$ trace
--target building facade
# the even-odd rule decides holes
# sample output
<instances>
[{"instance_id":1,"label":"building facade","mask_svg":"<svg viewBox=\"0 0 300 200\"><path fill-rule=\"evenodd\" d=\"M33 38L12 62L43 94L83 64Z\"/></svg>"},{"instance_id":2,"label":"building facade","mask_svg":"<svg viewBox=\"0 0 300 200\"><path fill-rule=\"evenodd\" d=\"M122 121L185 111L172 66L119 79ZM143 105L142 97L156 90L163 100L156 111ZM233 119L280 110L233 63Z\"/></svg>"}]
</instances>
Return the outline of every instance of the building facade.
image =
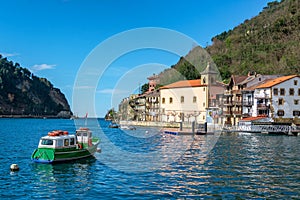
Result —
<instances>
[{"instance_id":1,"label":"building facade","mask_svg":"<svg viewBox=\"0 0 300 200\"><path fill-rule=\"evenodd\" d=\"M226 124L233 125L237 125L240 120L247 117L253 116L254 95L254 91L257 86L268 81L281 76L279 75L263 75L254 73L248 73L248 76L232 76L230 81L224 94L224 102L223 107L225 107L223 116L226 118Z\"/></svg>"},{"instance_id":2,"label":"building facade","mask_svg":"<svg viewBox=\"0 0 300 200\"><path fill-rule=\"evenodd\" d=\"M192 121L206 121L206 110L208 102L207 93L208 95L207 85L201 84L201 79L195 80L189 80L179 81L169 85L160 88L160 101L161 121L167 122Z\"/></svg>"},{"instance_id":3,"label":"building facade","mask_svg":"<svg viewBox=\"0 0 300 200\"><path fill-rule=\"evenodd\" d=\"M264 115L271 118L276 122L288 122L298 124L300 124L299 118L300 114L300 76L296 75L291 75L289 76L285 76L277 78L260 85L255 88L254 97L253 116L257 116Z\"/></svg>"}]
</instances>

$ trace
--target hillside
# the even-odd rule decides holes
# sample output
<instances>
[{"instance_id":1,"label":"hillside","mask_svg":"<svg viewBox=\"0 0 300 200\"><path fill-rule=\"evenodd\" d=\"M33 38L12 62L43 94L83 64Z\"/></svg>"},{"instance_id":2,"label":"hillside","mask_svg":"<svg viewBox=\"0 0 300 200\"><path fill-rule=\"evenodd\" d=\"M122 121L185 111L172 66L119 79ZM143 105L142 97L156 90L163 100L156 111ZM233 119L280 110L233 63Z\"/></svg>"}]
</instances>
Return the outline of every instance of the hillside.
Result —
<instances>
[{"instance_id":1,"label":"hillside","mask_svg":"<svg viewBox=\"0 0 300 200\"><path fill-rule=\"evenodd\" d=\"M70 107L63 93L58 89L53 87L53 86L48 80L44 78L40 78L31 73L28 69L20 67L19 63L14 63L4 58L0 54L0 116L26 116L37 117L41 116L58 117L70 117L72 114Z\"/></svg>"},{"instance_id":2,"label":"hillside","mask_svg":"<svg viewBox=\"0 0 300 200\"><path fill-rule=\"evenodd\" d=\"M232 30L226 31L212 38L213 44L203 49L200 47L193 48L185 57L181 57L177 63L159 74L160 85L165 85L179 80L188 79L196 79L200 77L199 72L204 70L208 62L214 61L213 65L219 69L221 77L219 78L226 81L232 74L245 75L250 71L255 71L262 74L300 74L300 0L283 0L268 3L267 7L263 8L259 15L249 20L246 20L241 24Z\"/></svg>"},{"instance_id":3,"label":"hillside","mask_svg":"<svg viewBox=\"0 0 300 200\"><path fill-rule=\"evenodd\" d=\"M202 48L198 46L195 46L185 57L181 57L177 63L169 68L165 70L158 75L159 77L160 85L166 85L177 81L186 79L187 80L197 79L200 78L200 74L206 67L208 62L212 64L210 65L214 65L213 61L209 54Z\"/></svg>"},{"instance_id":4,"label":"hillside","mask_svg":"<svg viewBox=\"0 0 300 200\"><path fill-rule=\"evenodd\" d=\"M210 53L210 54L218 67L224 79L227 78L232 74L247 74L248 71L255 71L264 74L300 74L300 0L283 0L279 2L269 2L259 15L249 20L246 20L241 24L232 30L226 31L212 38L213 44L205 49Z\"/></svg>"}]
</instances>

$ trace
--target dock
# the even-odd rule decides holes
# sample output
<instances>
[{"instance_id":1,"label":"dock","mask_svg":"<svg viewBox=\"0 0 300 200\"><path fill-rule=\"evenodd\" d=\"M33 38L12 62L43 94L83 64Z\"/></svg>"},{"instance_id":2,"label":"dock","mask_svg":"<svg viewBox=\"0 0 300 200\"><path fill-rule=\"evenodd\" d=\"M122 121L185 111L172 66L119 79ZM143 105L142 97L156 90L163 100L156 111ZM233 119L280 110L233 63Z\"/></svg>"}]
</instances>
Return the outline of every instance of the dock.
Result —
<instances>
[{"instance_id":1,"label":"dock","mask_svg":"<svg viewBox=\"0 0 300 200\"><path fill-rule=\"evenodd\" d=\"M218 125L210 124L205 123L199 124L192 123L192 127L190 128L182 128L182 126L179 127L181 128L165 128L161 130L162 132L166 134L177 135L213 135L215 132L220 131L221 131L220 127Z\"/></svg>"}]
</instances>

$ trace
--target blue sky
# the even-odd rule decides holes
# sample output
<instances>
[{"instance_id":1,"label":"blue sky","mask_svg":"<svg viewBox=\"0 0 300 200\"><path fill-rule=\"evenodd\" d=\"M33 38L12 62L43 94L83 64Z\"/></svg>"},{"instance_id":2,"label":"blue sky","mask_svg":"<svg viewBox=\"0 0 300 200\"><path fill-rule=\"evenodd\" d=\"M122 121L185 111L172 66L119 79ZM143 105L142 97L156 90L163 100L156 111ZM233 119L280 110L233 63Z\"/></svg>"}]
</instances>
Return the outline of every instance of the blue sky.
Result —
<instances>
[{"instance_id":1,"label":"blue sky","mask_svg":"<svg viewBox=\"0 0 300 200\"><path fill-rule=\"evenodd\" d=\"M83 62L93 49L102 42L115 35L131 29L146 27L158 27L170 29L180 32L192 38L203 47L210 43L211 37L228 30L257 15L270 0L224 0L164 1L154 0L150 1L136 0L35 0L0 0L1 11L0 16L0 53L12 60L31 70L37 76L47 78L66 95L68 101L72 106L72 95L74 82L79 69ZM146 77L176 63L180 57L166 52L146 50L127 54L114 61L99 80L99 85L95 92L95 105L97 116L104 116L107 110L112 107L117 108L116 102L136 89L147 81ZM138 67L149 63L158 63L155 67L149 68L148 72L135 74L130 91L117 90L116 85L119 79ZM86 112L75 107L71 111L80 116L84 116ZM112 100L112 91L118 94L117 100ZM90 102L82 102L87 105Z\"/></svg>"}]
</instances>

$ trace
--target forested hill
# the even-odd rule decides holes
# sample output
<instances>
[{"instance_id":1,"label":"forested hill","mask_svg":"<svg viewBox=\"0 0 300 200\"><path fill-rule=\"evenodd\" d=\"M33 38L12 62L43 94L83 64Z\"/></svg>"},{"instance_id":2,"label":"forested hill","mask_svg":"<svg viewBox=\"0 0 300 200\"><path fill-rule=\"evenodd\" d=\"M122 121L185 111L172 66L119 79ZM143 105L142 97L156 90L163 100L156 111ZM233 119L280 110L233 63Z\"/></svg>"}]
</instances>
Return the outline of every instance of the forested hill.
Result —
<instances>
[{"instance_id":1,"label":"forested hill","mask_svg":"<svg viewBox=\"0 0 300 200\"><path fill-rule=\"evenodd\" d=\"M246 20L241 24L232 30L226 31L212 38L213 44L205 49L210 53L210 54L221 72L223 78L228 78L232 74L247 74L248 71L255 71L264 74L300 74L300 0L283 0L279 1L269 2L267 6L263 8L259 15L249 20Z\"/></svg>"},{"instance_id":2,"label":"forested hill","mask_svg":"<svg viewBox=\"0 0 300 200\"><path fill-rule=\"evenodd\" d=\"M48 117L60 117L67 118L71 116L72 114L70 107L63 93L58 89L53 87L53 86L48 80L44 78L40 78L31 73L28 69L21 67L18 63L14 63L4 58L0 54L0 116L8 116L15 117L13 116Z\"/></svg>"},{"instance_id":3,"label":"forested hill","mask_svg":"<svg viewBox=\"0 0 300 200\"><path fill-rule=\"evenodd\" d=\"M208 46L204 49L197 47L193 48L185 57L181 57L179 61L170 68L165 70L158 75L160 83L158 86L172 83L179 80L188 79L196 79L200 77L199 72L204 70L208 62L219 70L221 75L220 79L227 80L232 74L241 75L246 75L250 71L255 71L262 74L300 74L300 0L283 0L279 1L269 2L265 8L255 17L246 20L232 30L226 31L212 38L212 45Z\"/></svg>"}]
</instances>

